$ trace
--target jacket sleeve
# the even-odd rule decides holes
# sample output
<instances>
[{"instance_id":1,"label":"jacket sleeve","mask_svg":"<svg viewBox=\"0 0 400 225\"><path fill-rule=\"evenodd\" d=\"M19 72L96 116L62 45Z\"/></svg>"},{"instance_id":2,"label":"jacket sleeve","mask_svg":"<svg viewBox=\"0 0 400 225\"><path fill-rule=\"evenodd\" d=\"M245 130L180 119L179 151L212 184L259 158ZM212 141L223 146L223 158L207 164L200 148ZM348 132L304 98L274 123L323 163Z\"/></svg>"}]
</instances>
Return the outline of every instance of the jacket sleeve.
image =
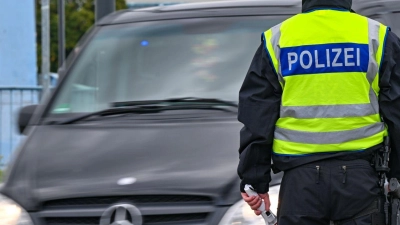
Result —
<instances>
[{"instance_id":1,"label":"jacket sleeve","mask_svg":"<svg viewBox=\"0 0 400 225\"><path fill-rule=\"evenodd\" d=\"M381 114L387 126L391 144L391 152L389 166L391 170L388 175L389 180L392 177L400 179L400 111L400 39L395 34L390 31L387 32L386 43L383 61L380 70L380 83L379 81L380 89L379 98Z\"/></svg>"},{"instance_id":2,"label":"jacket sleeve","mask_svg":"<svg viewBox=\"0 0 400 225\"><path fill-rule=\"evenodd\" d=\"M239 103L238 120L245 125L240 132L240 149L239 147L240 161L238 167L238 174L242 181L240 187L241 192L244 192L244 184L250 184L256 189L258 193L267 193L269 190L269 183L271 180L271 159L273 138L275 125L279 115L281 96L282 90L277 77L273 69L263 44L261 44L254 57L240 91L239 96Z\"/></svg>"}]
</instances>

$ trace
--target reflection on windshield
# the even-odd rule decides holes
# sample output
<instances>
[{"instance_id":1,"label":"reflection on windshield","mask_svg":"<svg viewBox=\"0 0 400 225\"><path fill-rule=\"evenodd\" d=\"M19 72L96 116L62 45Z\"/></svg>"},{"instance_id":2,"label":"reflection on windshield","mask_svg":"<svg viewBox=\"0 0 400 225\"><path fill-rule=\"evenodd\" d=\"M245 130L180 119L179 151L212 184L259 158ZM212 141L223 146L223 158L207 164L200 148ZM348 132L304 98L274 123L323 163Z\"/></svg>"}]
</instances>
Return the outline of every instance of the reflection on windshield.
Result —
<instances>
[{"instance_id":1,"label":"reflection on windshield","mask_svg":"<svg viewBox=\"0 0 400 225\"><path fill-rule=\"evenodd\" d=\"M224 18L191 19L160 22L150 22L109 26L101 29L91 41L75 64L63 85L52 108L52 113L69 113L92 112L108 108L112 102L136 101L187 97L208 98L220 99L228 101L238 101L238 92L254 53L260 43L260 37L261 33L284 19L263 17L235 18Z\"/></svg>"}]
</instances>

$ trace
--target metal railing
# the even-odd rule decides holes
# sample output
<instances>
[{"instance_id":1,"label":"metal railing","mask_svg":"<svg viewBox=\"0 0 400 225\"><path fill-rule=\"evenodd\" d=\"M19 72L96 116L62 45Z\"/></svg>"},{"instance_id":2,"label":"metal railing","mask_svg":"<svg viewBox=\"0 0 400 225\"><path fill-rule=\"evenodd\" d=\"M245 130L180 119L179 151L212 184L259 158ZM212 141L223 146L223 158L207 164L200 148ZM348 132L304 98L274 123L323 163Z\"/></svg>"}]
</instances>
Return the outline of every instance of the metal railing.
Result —
<instances>
[{"instance_id":1,"label":"metal railing","mask_svg":"<svg viewBox=\"0 0 400 225\"><path fill-rule=\"evenodd\" d=\"M13 151L20 141L22 137L19 133L17 127L18 113L21 108L25 106L39 103L41 97L42 87L0 87L0 156L2 156L0 163L0 168L4 166L8 162Z\"/></svg>"}]
</instances>

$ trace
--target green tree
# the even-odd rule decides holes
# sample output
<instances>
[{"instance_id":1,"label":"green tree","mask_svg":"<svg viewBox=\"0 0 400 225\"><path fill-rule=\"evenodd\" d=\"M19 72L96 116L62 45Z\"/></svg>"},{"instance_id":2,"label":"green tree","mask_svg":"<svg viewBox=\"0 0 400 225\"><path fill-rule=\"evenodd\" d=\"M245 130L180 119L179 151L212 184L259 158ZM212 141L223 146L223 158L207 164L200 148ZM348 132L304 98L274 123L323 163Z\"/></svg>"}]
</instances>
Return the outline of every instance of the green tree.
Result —
<instances>
[{"instance_id":1,"label":"green tree","mask_svg":"<svg viewBox=\"0 0 400 225\"><path fill-rule=\"evenodd\" d=\"M65 0L65 22L66 20L65 29L66 37L65 41L66 53L67 56L73 49L76 44L82 36L95 22L95 15L94 0ZM51 72L57 72L58 66L58 27L57 0L50 0L50 58ZM38 73L40 73L41 63L41 0L35 0L36 10L36 31L37 63ZM127 7L125 0L116 0L116 10L126 9Z\"/></svg>"}]
</instances>

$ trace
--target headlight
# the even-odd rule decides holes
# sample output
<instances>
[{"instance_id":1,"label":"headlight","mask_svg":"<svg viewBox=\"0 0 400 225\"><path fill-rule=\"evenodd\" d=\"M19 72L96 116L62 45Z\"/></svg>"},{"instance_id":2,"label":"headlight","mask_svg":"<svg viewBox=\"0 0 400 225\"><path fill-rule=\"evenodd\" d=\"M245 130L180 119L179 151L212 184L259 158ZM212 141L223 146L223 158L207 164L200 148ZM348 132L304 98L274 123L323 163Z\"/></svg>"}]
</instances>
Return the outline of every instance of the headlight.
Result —
<instances>
[{"instance_id":1,"label":"headlight","mask_svg":"<svg viewBox=\"0 0 400 225\"><path fill-rule=\"evenodd\" d=\"M260 216L255 215L253 210L249 207L247 203L242 200L240 200L228 210L222 219L219 225L265 225L264 219ZM270 187L269 194L271 205L270 210L276 215L277 212L278 200L280 185Z\"/></svg>"},{"instance_id":2,"label":"headlight","mask_svg":"<svg viewBox=\"0 0 400 225\"><path fill-rule=\"evenodd\" d=\"M21 207L16 203L10 199L2 195L0 195L0 224L5 225L33 225L33 223L30 218L27 212Z\"/></svg>"}]
</instances>

